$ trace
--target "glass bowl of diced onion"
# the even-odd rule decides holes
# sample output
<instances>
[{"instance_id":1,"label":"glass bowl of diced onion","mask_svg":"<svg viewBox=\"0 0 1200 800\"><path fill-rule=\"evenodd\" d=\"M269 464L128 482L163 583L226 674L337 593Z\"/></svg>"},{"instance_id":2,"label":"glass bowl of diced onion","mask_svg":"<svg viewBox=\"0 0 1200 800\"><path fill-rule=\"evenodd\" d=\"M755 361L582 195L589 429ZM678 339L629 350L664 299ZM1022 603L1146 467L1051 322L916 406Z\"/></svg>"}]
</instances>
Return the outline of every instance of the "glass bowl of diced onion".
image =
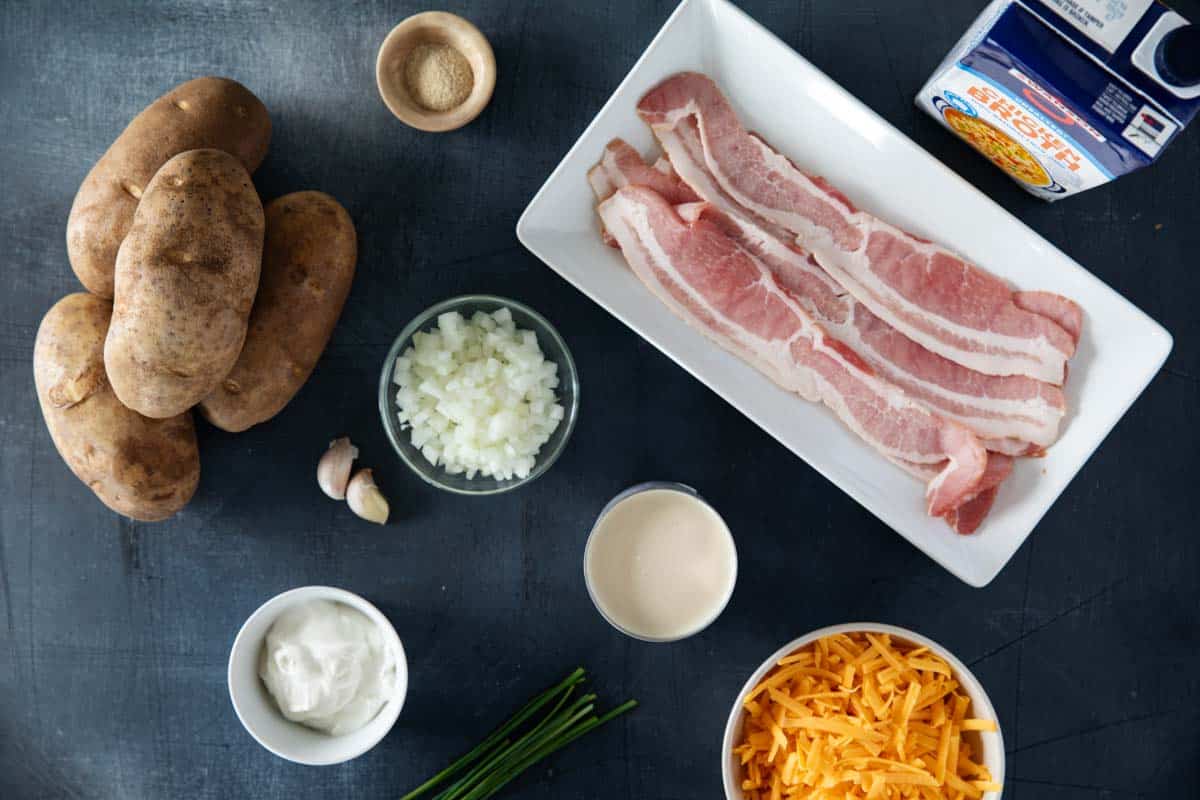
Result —
<instances>
[{"instance_id":1,"label":"glass bowl of diced onion","mask_svg":"<svg viewBox=\"0 0 1200 800\"><path fill-rule=\"evenodd\" d=\"M563 338L542 315L520 302L498 296L477 294L455 297L433 305L414 318L400 333L385 359L380 380L378 402L384 429L396 453L421 479L438 488L462 495L492 495L516 489L543 475L559 457L573 430L579 407L579 384L575 363ZM503 360L502 369L513 371L498 383L493 379L489 386L501 385L519 394L530 375L553 385L553 403L547 405L534 393L525 393L523 402L511 401L501 409L478 401L487 379L481 376L480 385L461 380L425 386L425 391L441 395L452 418L469 411L481 427L480 435L469 440L479 442L480 452L469 455L483 459L504 435L510 436L513 426L531 426L527 415L557 423L529 461L529 455L504 464L504 478L464 469L443 451L443 441L431 433L431 424L445 426L445 415L433 411L428 397L423 398L427 413L438 419L401 420L398 371L408 370L410 392L425 382L413 380L412 349L419 350L427 375L430 361L449 359L453 346L443 338L460 330L461 323L487 326L488 332L516 332L511 358ZM411 418L415 405L410 394L407 410ZM538 363L537 350L553 368Z\"/></svg>"}]
</instances>

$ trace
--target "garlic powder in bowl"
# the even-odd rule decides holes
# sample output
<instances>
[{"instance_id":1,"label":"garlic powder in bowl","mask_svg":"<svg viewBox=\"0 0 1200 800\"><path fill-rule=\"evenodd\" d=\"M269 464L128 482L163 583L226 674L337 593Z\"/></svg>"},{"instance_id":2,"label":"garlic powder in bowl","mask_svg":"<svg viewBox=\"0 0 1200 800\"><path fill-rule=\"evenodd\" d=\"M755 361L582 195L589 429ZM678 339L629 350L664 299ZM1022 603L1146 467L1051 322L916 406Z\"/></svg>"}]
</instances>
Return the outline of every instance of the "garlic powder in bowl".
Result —
<instances>
[{"instance_id":1,"label":"garlic powder in bowl","mask_svg":"<svg viewBox=\"0 0 1200 800\"><path fill-rule=\"evenodd\" d=\"M381 410L390 439L404 460L426 480L440 487L464 493L491 493L510 489L540 475L558 455L572 427L578 391L574 365L564 343L548 322L526 307L499 297L475 296L449 300L424 312L400 335L385 367L381 390Z\"/></svg>"}]
</instances>

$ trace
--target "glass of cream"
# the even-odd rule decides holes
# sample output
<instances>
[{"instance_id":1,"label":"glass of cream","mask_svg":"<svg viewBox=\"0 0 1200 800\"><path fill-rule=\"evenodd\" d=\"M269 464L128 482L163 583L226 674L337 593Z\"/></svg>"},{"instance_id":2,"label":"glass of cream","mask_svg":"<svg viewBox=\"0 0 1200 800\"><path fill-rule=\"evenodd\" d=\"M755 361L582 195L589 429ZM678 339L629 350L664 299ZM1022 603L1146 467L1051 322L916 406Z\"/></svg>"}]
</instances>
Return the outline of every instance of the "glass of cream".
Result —
<instances>
[{"instance_id":1,"label":"glass of cream","mask_svg":"<svg viewBox=\"0 0 1200 800\"><path fill-rule=\"evenodd\" d=\"M730 600L736 581L737 556L733 538L723 519L693 488L678 483L654 482L636 485L615 496L602 510L589 535L584 554L584 578L590 597L602 617L623 634L648 642L674 642L696 634L715 621Z\"/></svg>"}]
</instances>

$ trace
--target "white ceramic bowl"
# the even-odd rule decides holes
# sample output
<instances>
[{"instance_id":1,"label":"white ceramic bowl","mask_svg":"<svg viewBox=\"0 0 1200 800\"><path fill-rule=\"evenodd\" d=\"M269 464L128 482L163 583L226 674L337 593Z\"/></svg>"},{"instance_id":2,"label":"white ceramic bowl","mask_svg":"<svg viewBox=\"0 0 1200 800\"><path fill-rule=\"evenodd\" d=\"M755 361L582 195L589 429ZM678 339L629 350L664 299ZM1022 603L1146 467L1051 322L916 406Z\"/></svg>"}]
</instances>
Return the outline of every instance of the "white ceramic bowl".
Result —
<instances>
[{"instance_id":1,"label":"white ceramic bowl","mask_svg":"<svg viewBox=\"0 0 1200 800\"><path fill-rule=\"evenodd\" d=\"M745 795L740 787L740 767L733 755L734 741L742 729L745 713L741 701L782 658L821 638L834 634L858 632L883 633L909 644L924 646L943 658L951 666L955 677L971 700L971 715L999 721L991 702L981 683L960 660L938 643L907 629L879 623L847 623L814 630L788 643L773 654L753 673L737 695L725 729L721 751L723 781L727 800L744 800ZM1002 785L1004 781L1005 758L1002 734L999 730L979 737L982 748L982 762L990 770L994 781ZM984 793L982 800L999 800L1001 792Z\"/></svg>"},{"instance_id":2,"label":"white ceramic bowl","mask_svg":"<svg viewBox=\"0 0 1200 800\"><path fill-rule=\"evenodd\" d=\"M361 597L346 590L325 586L304 586L277 595L260 606L246 621L235 638L230 655L228 670L229 693L237 716L245 728L260 745L281 758L306 765L328 765L348 761L368 751L389 732L398 717L406 696L408 677L405 653L394 627L376 607ZM363 613L377 625L396 654L396 681L394 694L371 721L357 731L339 736L332 736L286 719L280 712L259 676L259 661L268 630L283 612L297 605L319 599L342 603Z\"/></svg>"}]
</instances>

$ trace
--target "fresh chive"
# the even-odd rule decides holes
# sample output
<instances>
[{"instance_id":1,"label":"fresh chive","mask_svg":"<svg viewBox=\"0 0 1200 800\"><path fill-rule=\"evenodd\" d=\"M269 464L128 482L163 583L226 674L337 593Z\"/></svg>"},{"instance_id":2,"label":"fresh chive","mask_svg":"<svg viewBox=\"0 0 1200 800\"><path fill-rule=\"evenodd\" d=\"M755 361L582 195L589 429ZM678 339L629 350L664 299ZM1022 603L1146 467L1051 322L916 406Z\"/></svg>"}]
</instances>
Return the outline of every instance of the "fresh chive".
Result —
<instances>
[{"instance_id":1,"label":"fresh chive","mask_svg":"<svg viewBox=\"0 0 1200 800\"><path fill-rule=\"evenodd\" d=\"M411 800L423 794L457 773L485 754L494 745L552 699L585 679L585 672L582 667L578 667L557 685L546 690L528 702L506 722L490 734L477 746L417 788L405 795L401 800Z\"/></svg>"},{"instance_id":2,"label":"fresh chive","mask_svg":"<svg viewBox=\"0 0 1200 800\"><path fill-rule=\"evenodd\" d=\"M540 750L512 768L506 775L501 776L489 786L485 794L465 796L462 800L476 800L493 796L500 789L527 769L555 752L565 747L579 737L637 706L637 701L631 700L598 718L594 717L572 731L561 739L548 742Z\"/></svg>"},{"instance_id":3,"label":"fresh chive","mask_svg":"<svg viewBox=\"0 0 1200 800\"><path fill-rule=\"evenodd\" d=\"M589 702L589 696L584 695L571 708L564 712L549 715L504 752L489 760L461 782L462 786L455 789L471 790L478 782L485 781L497 771L501 771L537 743L540 731L546 729L555 730L562 726L563 720L569 718L580 702ZM448 791L442 800L447 800L459 796L454 792Z\"/></svg>"},{"instance_id":4,"label":"fresh chive","mask_svg":"<svg viewBox=\"0 0 1200 800\"><path fill-rule=\"evenodd\" d=\"M456 791L463 786L472 782L477 778L484 774L502 759L507 758L511 750L505 746L482 760L480 764L471 770L463 777L437 795L433 800L445 800L454 796ZM529 733L519 739L515 746L519 746L520 742L536 732L555 716L574 690L574 685L569 685L548 716L544 719Z\"/></svg>"},{"instance_id":5,"label":"fresh chive","mask_svg":"<svg viewBox=\"0 0 1200 800\"><path fill-rule=\"evenodd\" d=\"M596 695L588 693L572 698L576 688L586 680L585 670L577 668L558 684L536 696L475 747L401 799L412 800L449 781L431 800L487 800L529 768L592 730L635 707L637 703L631 700L601 715L596 715ZM547 706L551 707L535 722L530 721L535 715ZM521 734L515 733L528 722L532 723Z\"/></svg>"}]
</instances>

